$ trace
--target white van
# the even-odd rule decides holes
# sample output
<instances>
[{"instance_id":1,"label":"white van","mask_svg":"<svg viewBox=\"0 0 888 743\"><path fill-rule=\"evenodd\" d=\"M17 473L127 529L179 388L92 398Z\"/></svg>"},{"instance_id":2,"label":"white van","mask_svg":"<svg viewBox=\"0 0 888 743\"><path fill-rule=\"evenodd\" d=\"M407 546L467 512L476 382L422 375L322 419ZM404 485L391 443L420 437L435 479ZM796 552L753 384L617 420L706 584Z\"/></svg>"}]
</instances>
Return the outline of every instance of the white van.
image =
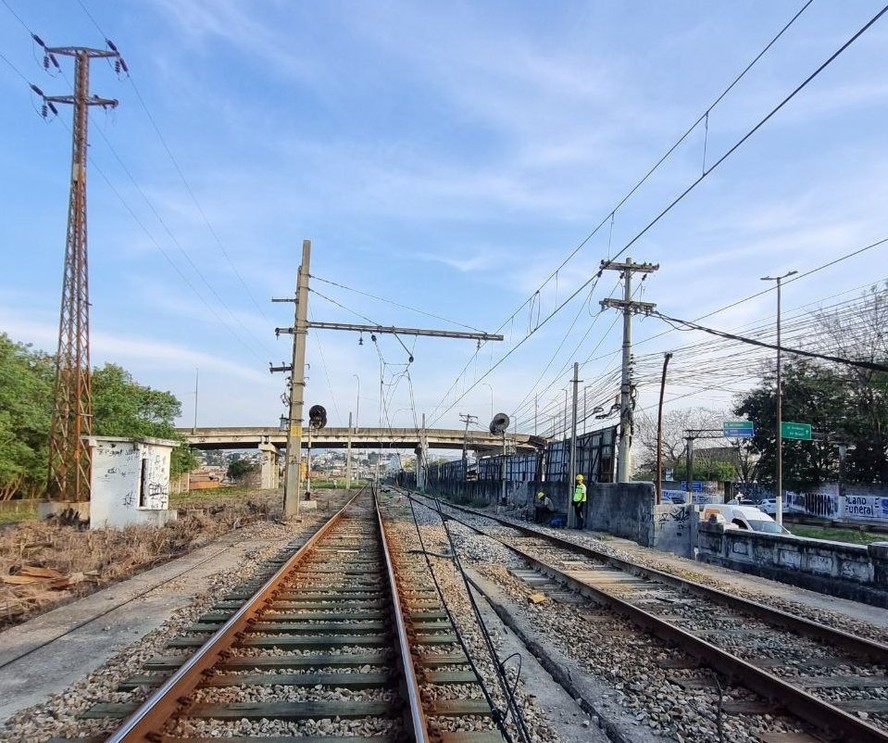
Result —
<instances>
[{"instance_id":1,"label":"white van","mask_svg":"<svg viewBox=\"0 0 888 743\"><path fill-rule=\"evenodd\" d=\"M725 504L707 504L703 509L701 518L705 521L709 520L710 516L716 516L718 520L723 520L726 526L732 526L742 529L765 533L780 534L790 534L790 532L757 507Z\"/></svg>"}]
</instances>

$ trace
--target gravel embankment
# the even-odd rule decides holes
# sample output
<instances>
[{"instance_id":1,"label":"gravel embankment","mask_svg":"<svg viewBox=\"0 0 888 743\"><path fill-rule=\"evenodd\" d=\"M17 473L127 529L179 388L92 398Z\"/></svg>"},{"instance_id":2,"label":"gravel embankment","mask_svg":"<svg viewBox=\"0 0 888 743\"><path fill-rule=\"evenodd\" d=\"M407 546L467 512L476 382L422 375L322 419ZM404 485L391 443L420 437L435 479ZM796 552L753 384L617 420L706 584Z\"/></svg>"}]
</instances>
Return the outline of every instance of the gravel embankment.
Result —
<instances>
[{"instance_id":1,"label":"gravel embankment","mask_svg":"<svg viewBox=\"0 0 888 743\"><path fill-rule=\"evenodd\" d=\"M468 564L503 590L514 602L510 609L529 620L539 633L568 657L576 660L596 682L606 682L624 714L633 722L666 739L686 742L719 740L719 727L724 740L757 742L763 733L802 731L794 719L774 715L729 715L719 712L722 703L734 701L758 701L757 697L744 688L730 686L709 671L698 669L664 669L663 661L677 656L675 650L645 633L630 622L592 604L576 606L549 601L539 604L530 603L529 595L535 591L509 571L515 567L528 567L502 544L476 534L464 526L450 522L450 528L459 553ZM478 525L505 537L521 537L508 527L491 527L490 520L460 514L459 518L470 521L479 518ZM612 547L578 532L571 537L624 559L631 559ZM710 616L697 616L698 620L718 625L717 612ZM581 561L578 556L566 554L572 562ZM780 655L782 648L772 647L772 654ZM681 616L682 607L678 604L673 611ZM688 616L688 623L693 621L693 609Z\"/></svg>"}]
</instances>

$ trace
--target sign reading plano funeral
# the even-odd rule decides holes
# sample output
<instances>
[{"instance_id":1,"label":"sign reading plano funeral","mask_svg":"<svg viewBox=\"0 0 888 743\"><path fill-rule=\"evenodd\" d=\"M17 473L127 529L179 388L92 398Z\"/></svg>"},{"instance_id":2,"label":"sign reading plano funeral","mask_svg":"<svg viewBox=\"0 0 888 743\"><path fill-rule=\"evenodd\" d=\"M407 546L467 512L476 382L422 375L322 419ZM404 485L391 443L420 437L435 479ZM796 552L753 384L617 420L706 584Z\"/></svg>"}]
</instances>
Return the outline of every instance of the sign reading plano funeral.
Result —
<instances>
[{"instance_id":1,"label":"sign reading plano funeral","mask_svg":"<svg viewBox=\"0 0 888 743\"><path fill-rule=\"evenodd\" d=\"M845 518L869 519L888 520L888 497L868 496L847 496L845 500Z\"/></svg>"}]
</instances>

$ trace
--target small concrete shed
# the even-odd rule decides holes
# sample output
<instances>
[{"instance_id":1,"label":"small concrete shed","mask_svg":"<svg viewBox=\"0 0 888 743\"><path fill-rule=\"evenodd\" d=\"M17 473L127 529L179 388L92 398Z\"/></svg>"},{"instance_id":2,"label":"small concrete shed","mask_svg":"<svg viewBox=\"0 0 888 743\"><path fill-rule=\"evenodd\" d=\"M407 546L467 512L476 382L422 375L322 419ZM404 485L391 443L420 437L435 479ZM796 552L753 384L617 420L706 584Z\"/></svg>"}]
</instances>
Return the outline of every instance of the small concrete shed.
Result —
<instances>
[{"instance_id":1,"label":"small concrete shed","mask_svg":"<svg viewBox=\"0 0 888 743\"><path fill-rule=\"evenodd\" d=\"M134 439L121 437L90 436L88 440L92 458L90 512L90 529L119 528L135 524L160 526L177 518L177 513L169 510L170 472L171 451L180 444L173 441L151 438Z\"/></svg>"}]
</instances>

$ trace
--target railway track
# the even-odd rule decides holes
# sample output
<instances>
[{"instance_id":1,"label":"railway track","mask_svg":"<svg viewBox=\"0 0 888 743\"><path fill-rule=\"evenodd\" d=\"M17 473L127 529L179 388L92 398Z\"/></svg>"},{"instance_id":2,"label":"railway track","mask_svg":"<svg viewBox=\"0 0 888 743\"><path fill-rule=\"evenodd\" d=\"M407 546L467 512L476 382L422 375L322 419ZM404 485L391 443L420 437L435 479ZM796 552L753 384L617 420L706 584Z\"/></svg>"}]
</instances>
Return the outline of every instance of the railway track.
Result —
<instances>
[{"instance_id":1,"label":"railway track","mask_svg":"<svg viewBox=\"0 0 888 743\"><path fill-rule=\"evenodd\" d=\"M375 496L362 491L259 585L245 586L220 603L169 645L169 654L151 659L141 675L124 680L120 691L153 689L143 703L109 702L93 706L83 717L123 719L110 736L87 738L112 742L199 743L210 740L237 743L301 740L310 743L429 741L440 743L494 743L505 740L497 728L491 708L427 574L390 544Z\"/></svg>"},{"instance_id":2,"label":"railway track","mask_svg":"<svg viewBox=\"0 0 888 743\"><path fill-rule=\"evenodd\" d=\"M782 709L813 728L826 739L859 743L887 743L888 733L888 647L686 579L615 558L597 550L527 526L444 502L440 504L448 518L497 541L524 559L533 568L522 577L533 586L551 580L621 614L682 652L670 660L677 683L685 688L712 686L712 676L698 673L701 666L708 667L764 698L764 704L734 704L737 713L768 714ZM493 522L494 526L481 527L478 518ZM460 512L470 515L472 520L455 515ZM413 497L428 506L428 499Z\"/></svg>"}]
</instances>

